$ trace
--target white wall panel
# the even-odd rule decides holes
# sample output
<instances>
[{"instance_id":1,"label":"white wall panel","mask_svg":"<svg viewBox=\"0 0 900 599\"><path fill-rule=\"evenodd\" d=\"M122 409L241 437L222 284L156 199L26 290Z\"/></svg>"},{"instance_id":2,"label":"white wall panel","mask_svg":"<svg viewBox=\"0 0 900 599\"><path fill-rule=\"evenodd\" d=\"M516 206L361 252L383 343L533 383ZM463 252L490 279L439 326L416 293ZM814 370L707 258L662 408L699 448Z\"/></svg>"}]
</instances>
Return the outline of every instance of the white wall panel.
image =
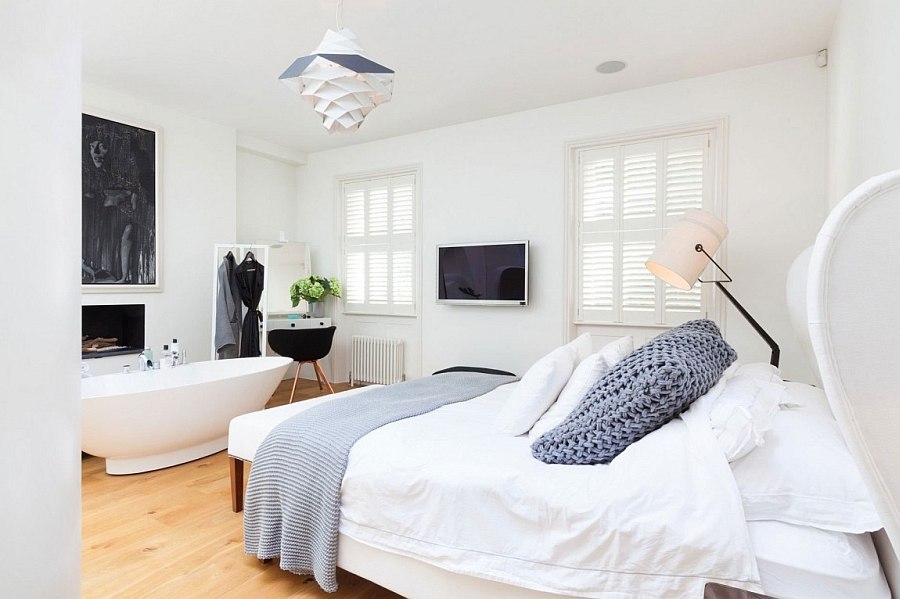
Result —
<instances>
[{"instance_id":1,"label":"white wall panel","mask_svg":"<svg viewBox=\"0 0 900 599\"><path fill-rule=\"evenodd\" d=\"M0 527L4 534L0 548L0 597L39 597L74 598L79 596L80 554L80 387L76 341L80 327L78 256L80 252L80 81L81 59L78 2L64 1L0 2L0 54L6 58L0 66L0 131L0 240L7 263L8 284L0 302L3 319L3 342L0 348L3 388L0 398Z\"/></svg>"},{"instance_id":2,"label":"white wall panel","mask_svg":"<svg viewBox=\"0 0 900 599\"><path fill-rule=\"evenodd\" d=\"M828 88L829 110L829 207L833 206L850 191L872 176L900 168L900 48L900 3L895 0L844 0L841 4L829 45Z\"/></svg>"},{"instance_id":3,"label":"white wall panel","mask_svg":"<svg viewBox=\"0 0 900 599\"><path fill-rule=\"evenodd\" d=\"M281 232L290 241L303 241L296 238L297 208L297 166L239 148L237 152L236 188L237 198L237 241L243 243L249 243L267 240L278 240Z\"/></svg>"}]
</instances>

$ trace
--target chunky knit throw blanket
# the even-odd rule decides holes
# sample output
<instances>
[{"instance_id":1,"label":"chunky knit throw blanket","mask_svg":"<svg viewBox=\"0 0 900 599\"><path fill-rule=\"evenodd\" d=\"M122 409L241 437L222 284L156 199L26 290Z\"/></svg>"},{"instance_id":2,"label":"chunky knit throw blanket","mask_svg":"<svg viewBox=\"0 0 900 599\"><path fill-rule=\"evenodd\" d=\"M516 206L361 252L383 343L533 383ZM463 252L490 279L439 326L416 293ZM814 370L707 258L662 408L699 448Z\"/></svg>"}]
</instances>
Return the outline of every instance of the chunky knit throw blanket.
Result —
<instances>
[{"instance_id":1,"label":"chunky knit throw blanket","mask_svg":"<svg viewBox=\"0 0 900 599\"><path fill-rule=\"evenodd\" d=\"M323 590L333 592L337 590L336 569L341 486L351 448L364 435L388 423L427 413L444 405L472 399L516 378L469 372L453 372L372 389L359 394L339 398L320 404L292 417L275 427L263 441L255 456L248 481L244 515L244 544L246 553L262 559L280 557L280 568L299 574L312 574Z\"/></svg>"},{"instance_id":2,"label":"chunky knit throw blanket","mask_svg":"<svg viewBox=\"0 0 900 599\"><path fill-rule=\"evenodd\" d=\"M608 463L630 445L673 419L686 410L693 401L708 391L718 380L724 371L738 356L722 337L717 326L710 320L694 320L659 335L627 356L598 380L569 416L559 425L538 438L532 446L532 456L544 462L554 464L585 464Z\"/></svg>"}]
</instances>

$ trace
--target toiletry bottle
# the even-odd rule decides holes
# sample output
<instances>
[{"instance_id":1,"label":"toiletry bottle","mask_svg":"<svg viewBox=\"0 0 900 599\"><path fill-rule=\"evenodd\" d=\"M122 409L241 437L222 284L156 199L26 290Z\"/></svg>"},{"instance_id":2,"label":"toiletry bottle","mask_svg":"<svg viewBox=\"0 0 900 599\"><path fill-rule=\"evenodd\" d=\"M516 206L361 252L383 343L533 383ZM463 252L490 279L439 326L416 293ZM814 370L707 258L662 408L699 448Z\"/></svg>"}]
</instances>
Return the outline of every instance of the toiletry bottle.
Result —
<instances>
[{"instance_id":1,"label":"toiletry bottle","mask_svg":"<svg viewBox=\"0 0 900 599\"><path fill-rule=\"evenodd\" d=\"M177 339L173 338L170 348L172 355L172 365L175 366L179 365L181 363L180 358L180 347Z\"/></svg>"},{"instance_id":2,"label":"toiletry bottle","mask_svg":"<svg viewBox=\"0 0 900 599\"><path fill-rule=\"evenodd\" d=\"M169 345L165 344L163 346L161 357L161 368L168 368L172 366L172 355L169 349Z\"/></svg>"},{"instance_id":3,"label":"toiletry bottle","mask_svg":"<svg viewBox=\"0 0 900 599\"><path fill-rule=\"evenodd\" d=\"M139 363L140 371L152 370L153 366L152 356L152 352L148 346L143 350L139 356Z\"/></svg>"}]
</instances>

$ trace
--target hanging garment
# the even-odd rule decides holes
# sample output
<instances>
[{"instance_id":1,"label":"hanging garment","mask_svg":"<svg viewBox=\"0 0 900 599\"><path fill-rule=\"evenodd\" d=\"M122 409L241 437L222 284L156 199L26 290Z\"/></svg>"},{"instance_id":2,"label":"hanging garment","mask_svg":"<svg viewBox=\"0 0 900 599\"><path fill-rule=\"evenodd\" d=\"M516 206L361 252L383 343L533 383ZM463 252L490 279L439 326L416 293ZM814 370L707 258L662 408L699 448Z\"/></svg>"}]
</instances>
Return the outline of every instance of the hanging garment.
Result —
<instances>
[{"instance_id":1,"label":"hanging garment","mask_svg":"<svg viewBox=\"0 0 900 599\"><path fill-rule=\"evenodd\" d=\"M252 252L248 251L243 260L235 269L235 277L242 302L248 309L243 320L240 338L240 357L253 357L260 356L259 324L262 320L262 315L258 308L264 285L264 265L258 262Z\"/></svg>"},{"instance_id":2,"label":"hanging garment","mask_svg":"<svg viewBox=\"0 0 900 599\"><path fill-rule=\"evenodd\" d=\"M215 323L215 346L218 359L238 358L241 330L241 323L242 305L240 292L235 275L236 261L231 251L229 251L218 268L217 273L218 286L217 291Z\"/></svg>"}]
</instances>

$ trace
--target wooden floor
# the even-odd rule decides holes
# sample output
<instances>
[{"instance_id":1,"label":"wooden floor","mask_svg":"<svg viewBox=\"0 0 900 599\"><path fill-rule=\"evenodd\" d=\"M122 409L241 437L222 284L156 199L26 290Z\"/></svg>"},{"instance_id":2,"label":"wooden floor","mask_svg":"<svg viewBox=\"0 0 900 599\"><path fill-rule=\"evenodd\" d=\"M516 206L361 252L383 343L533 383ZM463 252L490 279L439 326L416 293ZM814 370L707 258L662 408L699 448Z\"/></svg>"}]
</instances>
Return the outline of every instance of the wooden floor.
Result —
<instances>
[{"instance_id":1,"label":"wooden floor","mask_svg":"<svg viewBox=\"0 0 900 599\"><path fill-rule=\"evenodd\" d=\"M260 599L272 597L355 599L394 598L398 595L347 572L338 570L339 591L333 594L323 592L311 577L295 575L281 570L275 560L267 564L244 554L242 543L242 515L231 512L227 455L225 451L187 464L148 473L124 476L110 476L105 473L103 459L86 456L82 462L82 596L88 598L136 597L197 598L234 597ZM266 407L288 403L292 381L284 381ZM300 381L295 399L306 399L321 394L315 382ZM334 384L335 392L348 388L348 384Z\"/></svg>"}]
</instances>

